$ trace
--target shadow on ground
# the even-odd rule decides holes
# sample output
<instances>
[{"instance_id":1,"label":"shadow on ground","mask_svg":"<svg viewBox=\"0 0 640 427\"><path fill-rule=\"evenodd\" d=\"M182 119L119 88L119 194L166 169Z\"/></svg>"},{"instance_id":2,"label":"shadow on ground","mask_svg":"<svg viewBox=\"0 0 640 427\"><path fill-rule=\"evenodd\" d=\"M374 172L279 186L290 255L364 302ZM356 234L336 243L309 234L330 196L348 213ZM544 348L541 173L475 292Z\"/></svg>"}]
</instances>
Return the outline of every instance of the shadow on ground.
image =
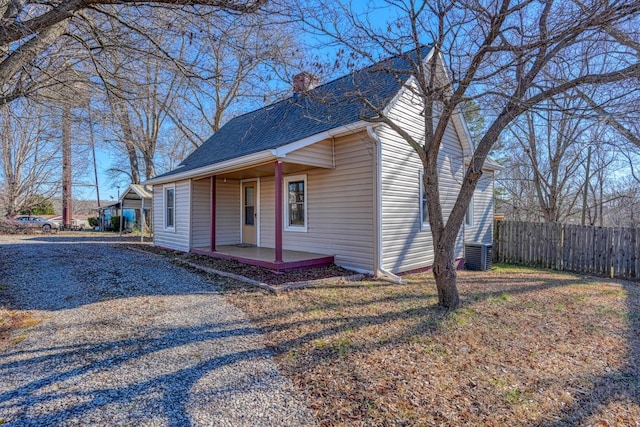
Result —
<instances>
[{"instance_id":1,"label":"shadow on ground","mask_svg":"<svg viewBox=\"0 0 640 427\"><path fill-rule=\"evenodd\" d=\"M103 238L43 237L24 237L28 242L0 244L0 292L10 294L10 308L18 310L42 310L38 315L45 320L31 331L23 342L0 353L0 424L41 426L65 423L88 425L120 425L158 422L163 425L189 426L211 423L215 417L234 419L225 406L238 406L237 417L252 416L251 408L255 405L255 416L280 416L280 409L296 406L290 397L273 385L278 373L268 360L270 354L257 336L260 332L221 299L215 286L157 256L112 246L114 238L102 243ZM282 416L294 416L286 424L296 423L296 414L283 411Z\"/></svg>"}]
</instances>

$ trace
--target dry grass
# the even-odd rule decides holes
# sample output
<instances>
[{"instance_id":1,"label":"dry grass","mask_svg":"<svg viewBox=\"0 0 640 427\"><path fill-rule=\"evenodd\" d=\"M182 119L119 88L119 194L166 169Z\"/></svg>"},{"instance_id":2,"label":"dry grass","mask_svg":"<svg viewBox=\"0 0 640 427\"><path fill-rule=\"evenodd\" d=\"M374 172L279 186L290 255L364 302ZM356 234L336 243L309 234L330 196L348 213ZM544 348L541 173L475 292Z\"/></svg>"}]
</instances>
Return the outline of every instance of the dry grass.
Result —
<instances>
[{"instance_id":1,"label":"dry grass","mask_svg":"<svg viewBox=\"0 0 640 427\"><path fill-rule=\"evenodd\" d=\"M0 283L0 352L20 342L26 338L26 331L31 328L41 322L33 316L31 312L20 310L10 309L11 299L9 292L9 285Z\"/></svg>"},{"instance_id":2,"label":"dry grass","mask_svg":"<svg viewBox=\"0 0 640 427\"><path fill-rule=\"evenodd\" d=\"M503 267L487 273L461 272L458 280L464 306L454 313L447 314L437 307L434 280L429 274L407 277L407 285L394 285L380 280L311 288L275 295L248 288L228 280L215 280L224 285L229 299L243 310L266 332L268 341L282 370L297 386L323 426L464 425L510 426L517 425L593 425L628 426L640 424L640 337L640 285L528 269Z\"/></svg>"}]
</instances>

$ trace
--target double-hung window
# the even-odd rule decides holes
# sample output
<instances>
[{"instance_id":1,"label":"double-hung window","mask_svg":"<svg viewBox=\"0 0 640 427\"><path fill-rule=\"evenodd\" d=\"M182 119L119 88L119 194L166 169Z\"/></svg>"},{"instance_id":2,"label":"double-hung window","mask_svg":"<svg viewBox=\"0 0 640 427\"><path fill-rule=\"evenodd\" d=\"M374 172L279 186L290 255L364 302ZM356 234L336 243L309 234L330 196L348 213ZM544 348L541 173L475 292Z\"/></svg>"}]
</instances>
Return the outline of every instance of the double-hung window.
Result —
<instances>
[{"instance_id":1,"label":"double-hung window","mask_svg":"<svg viewBox=\"0 0 640 427\"><path fill-rule=\"evenodd\" d=\"M169 186L164 186L163 190L164 192L164 227L167 229L175 229L175 186L171 185Z\"/></svg>"},{"instance_id":2,"label":"double-hung window","mask_svg":"<svg viewBox=\"0 0 640 427\"><path fill-rule=\"evenodd\" d=\"M426 229L430 226L429 221L429 214L427 202L427 196L424 187L424 174L423 170L419 170L419 178L418 187L419 187L420 213L421 229Z\"/></svg>"},{"instance_id":3,"label":"double-hung window","mask_svg":"<svg viewBox=\"0 0 640 427\"><path fill-rule=\"evenodd\" d=\"M306 175L286 176L284 180L285 190L285 230L290 231L307 231L307 180Z\"/></svg>"},{"instance_id":4,"label":"double-hung window","mask_svg":"<svg viewBox=\"0 0 640 427\"><path fill-rule=\"evenodd\" d=\"M474 213L474 200L473 195L472 197L467 208L466 214L465 217L465 225L469 226L473 226L474 224L474 217L473 219Z\"/></svg>"}]
</instances>

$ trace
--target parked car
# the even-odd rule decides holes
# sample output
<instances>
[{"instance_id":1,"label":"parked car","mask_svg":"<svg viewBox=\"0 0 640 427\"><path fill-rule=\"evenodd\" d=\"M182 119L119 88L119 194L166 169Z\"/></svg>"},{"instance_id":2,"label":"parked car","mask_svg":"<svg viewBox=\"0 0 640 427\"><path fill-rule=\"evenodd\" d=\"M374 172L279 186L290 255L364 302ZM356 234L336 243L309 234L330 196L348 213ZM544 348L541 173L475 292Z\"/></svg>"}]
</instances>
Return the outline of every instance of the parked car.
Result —
<instances>
[{"instance_id":1,"label":"parked car","mask_svg":"<svg viewBox=\"0 0 640 427\"><path fill-rule=\"evenodd\" d=\"M54 230L56 231L59 230L59 225L52 221L50 221L38 216L18 216L12 220L16 225L24 227L33 228L38 228L43 230L41 231L48 232Z\"/></svg>"},{"instance_id":2,"label":"parked car","mask_svg":"<svg viewBox=\"0 0 640 427\"><path fill-rule=\"evenodd\" d=\"M86 218L72 218L71 223L71 230L77 230L81 231L85 228L90 227ZM50 219L49 221L56 223L61 230L63 227L63 216L58 216Z\"/></svg>"}]
</instances>

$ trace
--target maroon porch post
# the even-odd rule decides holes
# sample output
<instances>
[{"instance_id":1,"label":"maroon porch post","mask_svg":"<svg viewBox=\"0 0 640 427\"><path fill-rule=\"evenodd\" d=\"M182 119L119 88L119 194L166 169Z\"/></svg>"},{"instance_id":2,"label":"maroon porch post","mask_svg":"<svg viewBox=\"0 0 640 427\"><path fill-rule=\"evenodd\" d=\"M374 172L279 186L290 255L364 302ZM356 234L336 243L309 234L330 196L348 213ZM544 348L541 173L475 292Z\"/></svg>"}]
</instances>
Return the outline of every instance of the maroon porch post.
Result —
<instances>
[{"instance_id":1,"label":"maroon porch post","mask_svg":"<svg viewBox=\"0 0 640 427\"><path fill-rule=\"evenodd\" d=\"M210 251L215 253L216 249L216 176L212 176L210 179L210 192L211 196L210 211Z\"/></svg>"},{"instance_id":2,"label":"maroon porch post","mask_svg":"<svg viewBox=\"0 0 640 427\"><path fill-rule=\"evenodd\" d=\"M282 250L283 224L283 188L282 165L282 161L276 161L275 168L275 259L274 263L279 263L283 262Z\"/></svg>"}]
</instances>

